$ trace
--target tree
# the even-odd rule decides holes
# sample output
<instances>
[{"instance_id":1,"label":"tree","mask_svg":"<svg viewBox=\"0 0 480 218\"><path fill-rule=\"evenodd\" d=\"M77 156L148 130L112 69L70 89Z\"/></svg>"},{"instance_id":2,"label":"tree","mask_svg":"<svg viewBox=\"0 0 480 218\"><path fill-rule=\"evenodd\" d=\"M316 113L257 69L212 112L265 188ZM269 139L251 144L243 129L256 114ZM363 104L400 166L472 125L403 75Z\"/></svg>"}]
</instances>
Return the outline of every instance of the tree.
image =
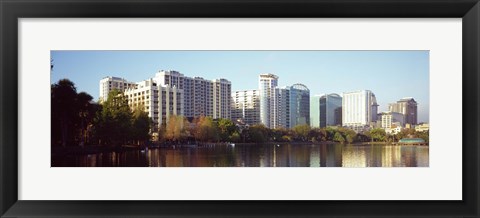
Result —
<instances>
[{"instance_id":1,"label":"tree","mask_svg":"<svg viewBox=\"0 0 480 218\"><path fill-rule=\"evenodd\" d=\"M298 139L300 139L302 141L307 141L311 128L310 127L308 124L303 124L305 125L298 125L293 128L294 131Z\"/></svg>"},{"instance_id":2,"label":"tree","mask_svg":"<svg viewBox=\"0 0 480 218\"><path fill-rule=\"evenodd\" d=\"M228 141L233 133L236 131L237 131L237 127L235 125L231 120L227 119L220 118L217 122L218 127L220 136L220 139L223 141Z\"/></svg>"},{"instance_id":3,"label":"tree","mask_svg":"<svg viewBox=\"0 0 480 218\"><path fill-rule=\"evenodd\" d=\"M80 119L79 126L79 131L80 145L83 145L82 146L86 143L88 135L87 129L90 124L92 123L95 116L97 107L90 103L93 99L93 97L85 92L81 92L77 94L76 101L76 108L78 115Z\"/></svg>"},{"instance_id":4,"label":"tree","mask_svg":"<svg viewBox=\"0 0 480 218\"><path fill-rule=\"evenodd\" d=\"M136 144L140 145L141 143L146 141L150 139L150 131L152 120L149 118L147 113L139 108L136 108L133 113L132 120L132 140L137 143Z\"/></svg>"},{"instance_id":5,"label":"tree","mask_svg":"<svg viewBox=\"0 0 480 218\"><path fill-rule=\"evenodd\" d=\"M174 141L176 142L181 141L184 139L185 133L184 135L185 130L184 119L185 119L183 116L171 115L170 116L166 126L165 138L168 140Z\"/></svg>"},{"instance_id":6,"label":"tree","mask_svg":"<svg viewBox=\"0 0 480 218\"><path fill-rule=\"evenodd\" d=\"M382 142L386 141L386 133L384 129L379 128L375 128L371 130L370 129L370 134L372 141Z\"/></svg>"},{"instance_id":7,"label":"tree","mask_svg":"<svg viewBox=\"0 0 480 218\"><path fill-rule=\"evenodd\" d=\"M262 143L266 141L267 141L268 132L267 128L263 125L261 124L257 124L259 125L254 125L250 126L249 131L249 139L253 142L258 143Z\"/></svg>"},{"instance_id":8,"label":"tree","mask_svg":"<svg viewBox=\"0 0 480 218\"><path fill-rule=\"evenodd\" d=\"M75 139L75 130L74 126L77 121L78 117L76 110L76 101L77 95L76 88L73 82L67 79L62 79L56 83L51 85L51 119L52 133L51 131L52 144L59 144L64 147L70 143L74 143Z\"/></svg>"},{"instance_id":9,"label":"tree","mask_svg":"<svg viewBox=\"0 0 480 218\"><path fill-rule=\"evenodd\" d=\"M356 132L350 129L345 129L344 132L345 138L348 143L350 143L354 142L357 136L357 134L355 133Z\"/></svg>"},{"instance_id":10,"label":"tree","mask_svg":"<svg viewBox=\"0 0 480 218\"><path fill-rule=\"evenodd\" d=\"M238 132L234 132L230 137L230 141L235 142L240 142L241 138L240 134Z\"/></svg>"},{"instance_id":11,"label":"tree","mask_svg":"<svg viewBox=\"0 0 480 218\"><path fill-rule=\"evenodd\" d=\"M340 132L337 132L334 134L333 141L337 142L344 143L345 139L344 138Z\"/></svg>"},{"instance_id":12,"label":"tree","mask_svg":"<svg viewBox=\"0 0 480 218\"><path fill-rule=\"evenodd\" d=\"M123 93L115 89L109 93L106 101L102 102L102 111L97 114L95 121L97 138L98 138L101 144L115 146L119 146L123 143L127 143L128 139L132 139L132 121L132 113L130 109L126 98Z\"/></svg>"},{"instance_id":13,"label":"tree","mask_svg":"<svg viewBox=\"0 0 480 218\"><path fill-rule=\"evenodd\" d=\"M287 136L289 133L290 132L286 129L282 127L277 128L273 129L270 132L270 139L271 141L280 142L286 141L284 137L282 136Z\"/></svg>"},{"instance_id":14,"label":"tree","mask_svg":"<svg viewBox=\"0 0 480 218\"><path fill-rule=\"evenodd\" d=\"M213 121L211 117L208 117L202 116L197 119L196 125L194 131L194 136L196 140L204 142L208 142L217 141L219 137L218 136L218 132L217 127Z\"/></svg>"}]
</instances>

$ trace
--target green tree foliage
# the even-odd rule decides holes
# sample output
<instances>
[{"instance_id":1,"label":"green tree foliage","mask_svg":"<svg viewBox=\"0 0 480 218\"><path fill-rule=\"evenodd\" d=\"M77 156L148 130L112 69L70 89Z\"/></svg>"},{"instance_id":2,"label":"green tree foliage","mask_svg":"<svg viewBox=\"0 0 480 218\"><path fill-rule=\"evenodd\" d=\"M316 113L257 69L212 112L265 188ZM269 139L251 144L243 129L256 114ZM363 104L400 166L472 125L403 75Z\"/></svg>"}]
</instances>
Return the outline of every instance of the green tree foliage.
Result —
<instances>
[{"instance_id":1,"label":"green tree foliage","mask_svg":"<svg viewBox=\"0 0 480 218\"><path fill-rule=\"evenodd\" d=\"M266 142L268 139L268 130L264 125L260 124L256 125L252 125L248 130L249 136L249 140L250 138L251 142L260 143Z\"/></svg>"},{"instance_id":2,"label":"green tree foliage","mask_svg":"<svg viewBox=\"0 0 480 218\"><path fill-rule=\"evenodd\" d=\"M276 142L287 142L291 140L291 136L290 138L283 137L290 135L290 133L288 129L280 127L281 128L272 129L269 131L270 135L270 140Z\"/></svg>"},{"instance_id":3,"label":"green tree foliage","mask_svg":"<svg viewBox=\"0 0 480 218\"><path fill-rule=\"evenodd\" d=\"M231 138L232 134L236 132L238 133L238 130L236 126L231 120L227 119L219 118L221 119L218 119L217 123L220 136L220 140L225 141L229 141Z\"/></svg>"},{"instance_id":4,"label":"green tree foliage","mask_svg":"<svg viewBox=\"0 0 480 218\"><path fill-rule=\"evenodd\" d=\"M348 143L351 143L355 141L357 137L357 135L354 130L349 129L345 129L344 127L343 132L343 134L345 138Z\"/></svg>"},{"instance_id":5,"label":"green tree foliage","mask_svg":"<svg viewBox=\"0 0 480 218\"><path fill-rule=\"evenodd\" d=\"M337 142L344 143L345 139L340 132L337 132L334 134L333 141Z\"/></svg>"},{"instance_id":6,"label":"green tree foliage","mask_svg":"<svg viewBox=\"0 0 480 218\"><path fill-rule=\"evenodd\" d=\"M309 125L305 124L303 125L298 125L293 128L294 131L297 139L304 142L308 140L310 138L308 137L311 129Z\"/></svg>"},{"instance_id":7,"label":"green tree foliage","mask_svg":"<svg viewBox=\"0 0 480 218\"><path fill-rule=\"evenodd\" d=\"M427 142L428 144L429 140L429 131L424 131L426 132L416 132L416 136L419 138L421 138L425 140L425 142Z\"/></svg>"},{"instance_id":8,"label":"green tree foliage","mask_svg":"<svg viewBox=\"0 0 480 218\"><path fill-rule=\"evenodd\" d=\"M95 121L96 131L96 135L99 140L99 144L114 146L119 146L123 144L127 144L128 140L132 138L132 122L133 115L130 109L126 98L123 93L117 90L112 90L109 94L107 100L102 103L102 111L98 113Z\"/></svg>"},{"instance_id":9,"label":"green tree foliage","mask_svg":"<svg viewBox=\"0 0 480 218\"><path fill-rule=\"evenodd\" d=\"M152 120L149 118L147 113L139 108L136 108L133 113L132 120L132 132L131 139L138 145L143 145L147 141L150 139L150 134L149 134L151 126Z\"/></svg>"},{"instance_id":10,"label":"green tree foliage","mask_svg":"<svg viewBox=\"0 0 480 218\"><path fill-rule=\"evenodd\" d=\"M230 141L235 142L239 142L241 141L241 137L239 133L237 132L233 132L231 136L230 137Z\"/></svg>"},{"instance_id":11,"label":"green tree foliage","mask_svg":"<svg viewBox=\"0 0 480 218\"><path fill-rule=\"evenodd\" d=\"M375 128L369 131L371 136L372 141L379 142L385 142L387 139L385 130L380 128Z\"/></svg>"}]
</instances>

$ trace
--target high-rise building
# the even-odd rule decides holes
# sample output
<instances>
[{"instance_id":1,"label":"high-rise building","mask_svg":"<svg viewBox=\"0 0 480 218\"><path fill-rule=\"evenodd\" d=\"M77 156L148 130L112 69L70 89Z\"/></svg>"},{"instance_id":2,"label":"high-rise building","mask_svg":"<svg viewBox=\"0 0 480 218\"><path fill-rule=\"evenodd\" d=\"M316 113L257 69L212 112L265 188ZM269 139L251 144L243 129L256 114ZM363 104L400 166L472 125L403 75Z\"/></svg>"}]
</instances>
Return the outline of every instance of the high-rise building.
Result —
<instances>
[{"instance_id":1,"label":"high-rise building","mask_svg":"<svg viewBox=\"0 0 480 218\"><path fill-rule=\"evenodd\" d=\"M172 87L168 85L164 85L158 84L153 78L136 83L134 88L125 89L124 94L128 100L128 105L133 109L138 108L148 113L148 116L153 120L153 131L156 132L161 125L166 123L171 115L183 115L183 101L184 103L183 94L184 96L183 90L176 87Z\"/></svg>"},{"instance_id":2,"label":"high-rise building","mask_svg":"<svg viewBox=\"0 0 480 218\"><path fill-rule=\"evenodd\" d=\"M230 119L231 114L230 110L231 102L231 82L225 79L210 80L206 80L200 77L187 77L176 71L164 71L162 70L157 73L155 78L160 84L174 86L184 90L184 116L188 117L209 116L215 119L222 118Z\"/></svg>"},{"instance_id":3,"label":"high-rise building","mask_svg":"<svg viewBox=\"0 0 480 218\"><path fill-rule=\"evenodd\" d=\"M116 77L106 77L100 80L100 101L106 100L109 92L114 89L118 89L124 93L128 100L129 106L133 109L138 107L148 113L154 123L154 132L162 123L166 123L171 115L182 115L188 117L196 117L202 115L214 118L223 118L230 119L231 114L230 110L231 100L231 82L225 79L219 79L211 81L198 77L186 77L182 74L176 71L160 71L152 78L136 83L129 82L124 79Z\"/></svg>"},{"instance_id":4,"label":"high-rise building","mask_svg":"<svg viewBox=\"0 0 480 218\"><path fill-rule=\"evenodd\" d=\"M395 112L403 114L405 117L405 123L413 125L417 125L417 102L411 97L405 97L394 103L389 104L389 109L391 112Z\"/></svg>"},{"instance_id":5,"label":"high-rise building","mask_svg":"<svg viewBox=\"0 0 480 218\"><path fill-rule=\"evenodd\" d=\"M368 90L360 90L362 91L347 92L343 93L342 106L342 126L350 127L357 131L372 124L372 122L376 122L377 118L377 114L378 106L375 95L372 91Z\"/></svg>"},{"instance_id":6,"label":"high-rise building","mask_svg":"<svg viewBox=\"0 0 480 218\"><path fill-rule=\"evenodd\" d=\"M137 85L136 84L132 82L130 82L122 78L108 76L110 77L105 77L99 81L99 101L102 102L107 100L108 94L111 91L115 89L120 91L122 92L126 90L126 89L133 88Z\"/></svg>"},{"instance_id":7,"label":"high-rise building","mask_svg":"<svg viewBox=\"0 0 480 218\"><path fill-rule=\"evenodd\" d=\"M270 128L291 128L297 125L305 124L309 124L310 120L310 103L309 99L310 93L308 88L302 84L295 84L292 86L278 87L278 76L271 74L261 74L259 77L259 90L239 91L232 95L233 100L232 109L234 111L233 120L240 119L246 119L245 109L245 105L252 105L252 100L246 100L247 93L251 96L258 96L258 108L254 109L259 111L259 121L267 127ZM252 118L248 118L248 120L256 120Z\"/></svg>"},{"instance_id":8,"label":"high-rise building","mask_svg":"<svg viewBox=\"0 0 480 218\"><path fill-rule=\"evenodd\" d=\"M232 93L232 102L231 117L233 121L239 121L249 125L253 125L261 123L260 118L260 97L259 90L246 90L244 91L237 91Z\"/></svg>"},{"instance_id":9,"label":"high-rise building","mask_svg":"<svg viewBox=\"0 0 480 218\"><path fill-rule=\"evenodd\" d=\"M310 116L312 116L310 125L313 127L322 127L342 125L342 118L341 120L342 112L342 97L337 94L325 94L321 95L318 95L311 98Z\"/></svg>"},{"instance_id":10,"label":"high-rise building","mask_svg":"<svg viewBox=\"0 0 480 218\"><path fill-rule=\"evenodd\" d=\"M301 84L293 84L289 89L289 105L290 103L289 112L289 122L288 127L291 128L300 125L310 124L310 91L305 85Z\"/></svg>"},{"instance_id":11,"label":"high-rise building","mask_svg":"<svg viewBox=\"0 0 480 218\"><path fill-rule=\"evenodd\" d=\"M213 116L212 116L214 119L219 118L225 118L230 119L231 117L231 113L230 109L231 103L231 82L225 79L217 79L212 81L213 93L213 106Z\"/></svg>"},{"instance_id":12,"label":"high-rise building","mask_svg":"<svg viewBox=\"0 0 480 218\"><path fill-rule=\"evenodd\" d=\"M261 74L259 77L260 104L260 117L261 123L263 123L266 127L271 128L275 128L275 120L276 112L275 114L276 103L275 99L277 98L277 93L276 88L278 85L278 76L271 74Z\"/></svg>"},{"instance_id":13,"label":"high-rise building","mask_svg":"<svg viewBox=\"0 0 480 218\"><path fill-rule=\"evenodd\" d=\"M274 106L271 110L271 112L274 116L273 117L273 126L270 128L280 128L278 127L286 128L290 128L291 126L291 112L292 112L290 107L291 105L291 91L289 87L285 87L281 88L275 88L274 93L275 93L273 101L274 101Z\"/></svg>"}]
</instances>

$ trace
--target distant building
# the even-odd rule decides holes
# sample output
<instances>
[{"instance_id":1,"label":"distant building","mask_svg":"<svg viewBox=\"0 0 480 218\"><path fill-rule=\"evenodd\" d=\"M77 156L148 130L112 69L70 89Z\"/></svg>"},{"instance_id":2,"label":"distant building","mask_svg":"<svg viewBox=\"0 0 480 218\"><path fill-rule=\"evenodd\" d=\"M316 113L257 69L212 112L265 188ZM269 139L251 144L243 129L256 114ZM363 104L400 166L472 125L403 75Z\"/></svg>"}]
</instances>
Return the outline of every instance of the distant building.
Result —
<instances>
[{"instance_id":1,"label":"distant building","mask_svg":"<svg viewBox=\"0 0 480 218\"><path fill-rule=\"evenodd\" d=\"M293 84L289 89L289 99L290 107L288 108L290 113L289 119L289 123L286 127L290 128L294 127L298 125L309 125L310 121L310 91L305 85L301 84Z\"/></svg>"},{"instance_id":2,"label":"distant building","mask_svg":"<svg viewBox=\"0 0 480 218\"><path fill-rule=\"evenodd\" d=\"M397 124L402 127L403 127L405 123L405 119L403 114L395 112L388 111L380 114L381 126L381 128L392 128L392 124L398 123Z\"/></svg>"},{"instance_id":3,"label":"distant building","mask_svg":"<svg viewBox=\"0 0 480 218\"><path fill-rule=\"evenodd\" d=\"M403 128L401 126L394 124L393 124L391 128L386 128L385 131L386 133L391 135L395 135L401 132Z\"/></svg>"},{"instance_id":4,"label":"distant building","mask_svg":"<svg viewBox=\"0 0 480 218\"><path fill-rule=\"evenodd\" d=\"M273 110L270 111L273 113L273 126L270 128L277 128L281 127L286 128L290 128L291 126L291 112L292 114L291 105L292 107L291 98L291 91L289 87L284 87L282 88L275 88L274 93L275 98L274 99L274 105Z\"/></svg>"},{"instance_id":5,"label":"distant building","mask_svg":"<svg viewBox=\"0 0 480 218\"><path fill-rule=\"evenodd\" d=\"M105 77L99 81L99 101L102 102L107 100L108 95L111 91L115 89L120 91L121 92L125 91L126 89L133 88L137 85L136 84L132 82L130 82L122 78L107 76L109 77Z\"/></svg>"},{"instance_id":6,"label":"distant building","mask_svg":"<svg viewBox=\"0 0 480 218\"><path fill-rule=\"evenodd\" d=\"M308 125L310 121L310 91L304 84L295 84L291 86L278 87L278 76L271 74L259 74L259 89L257 90L238 91L232 94L233 103L231 107L234 111L232 116L233 120L243 119L246 120L251 120L246 122L256 122L256 115L252 115L247 117L245 107L247 105L253 105L253 98L246 99L245 96L258 96L258 108L254 109L259 111L259 122L269 128L291 128L297 125L307 124Z\"/></svg>"},{"instance_id":7,"label":"distant building","mask_svg":"<svg viewBox=\"0 0 480 218\"><path fill-rule=\"evenodd\" d=\"M347 92L343 93L342 106L342 125L346 127L350 127L356 131L360 131L366 127L368 127L376 122L377 118L377 114L378 106L375 95L372 91L368 90L360 90L362 91Z\"/></svg>"},{"instance_id":8,"label":"distant building","mask_svg":"<svg viewBox=\"0 0 480 218\"><path fill-rule=\"evenodd\" d=\"M417 125L417 102L411 97L405 97L394 103L389 104L389 110L393 112L402 113L405 117L405 123L413 125Z\"/></svg>"},{"instance_id":9,"label":"distant building","mask_svg":"<svg viewBox=\"0 0 480 218\"><path fill-rule=\"evenodd\" d=\"M310 111L311 121L310 125L313 127L321 127L342 125L342 97L337 94L326 94L322 95L315 96L311 98L311 104Z\"/></svg>"},{"instance_id":10,"label":"distant building","mask_svg":"<svg viewBox=\"0 0 480 218\"><path fill-rule=\"evenodd\" d=\"M430 131L429 130L429 124L427 123L422 123L424 124L416 125L415 127L415 131L420 132Z\"/></svg>"},{"instance_id":11,"label":"distant building","mask_svg":"<svg viewBox=\"0 0 480 218\"><path fill-rule=\"evenodd\" d=\"M253 125L261 123L260 118L260 95L259 90L247 90L243 91L236 91L232 93L232 103L231 116L232 120L238 122L242 121L244 124Z\"/></svg>"}]
</instances>

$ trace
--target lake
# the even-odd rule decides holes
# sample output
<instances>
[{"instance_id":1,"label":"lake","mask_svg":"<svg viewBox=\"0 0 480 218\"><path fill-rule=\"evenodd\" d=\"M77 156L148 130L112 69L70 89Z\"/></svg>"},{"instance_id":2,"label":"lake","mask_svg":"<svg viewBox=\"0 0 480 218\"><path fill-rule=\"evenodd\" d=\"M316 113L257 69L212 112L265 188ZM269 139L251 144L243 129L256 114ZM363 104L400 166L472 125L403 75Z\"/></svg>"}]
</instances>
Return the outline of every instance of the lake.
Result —
<instances>
[{"instance_id":1,"label":"lake","mask_svg":"<svg viewBox=\"0 0 480 218\"><path fill-rule=\"evenodd\" d=\"M389 145L382 144L378 145L353 145L331 144L311 145L289 144L239 145L233 145L175 146L139 150L82 155L52 156L52 167L429 167L429 146L411 146Z\"/></svg>"}]
</instances>

